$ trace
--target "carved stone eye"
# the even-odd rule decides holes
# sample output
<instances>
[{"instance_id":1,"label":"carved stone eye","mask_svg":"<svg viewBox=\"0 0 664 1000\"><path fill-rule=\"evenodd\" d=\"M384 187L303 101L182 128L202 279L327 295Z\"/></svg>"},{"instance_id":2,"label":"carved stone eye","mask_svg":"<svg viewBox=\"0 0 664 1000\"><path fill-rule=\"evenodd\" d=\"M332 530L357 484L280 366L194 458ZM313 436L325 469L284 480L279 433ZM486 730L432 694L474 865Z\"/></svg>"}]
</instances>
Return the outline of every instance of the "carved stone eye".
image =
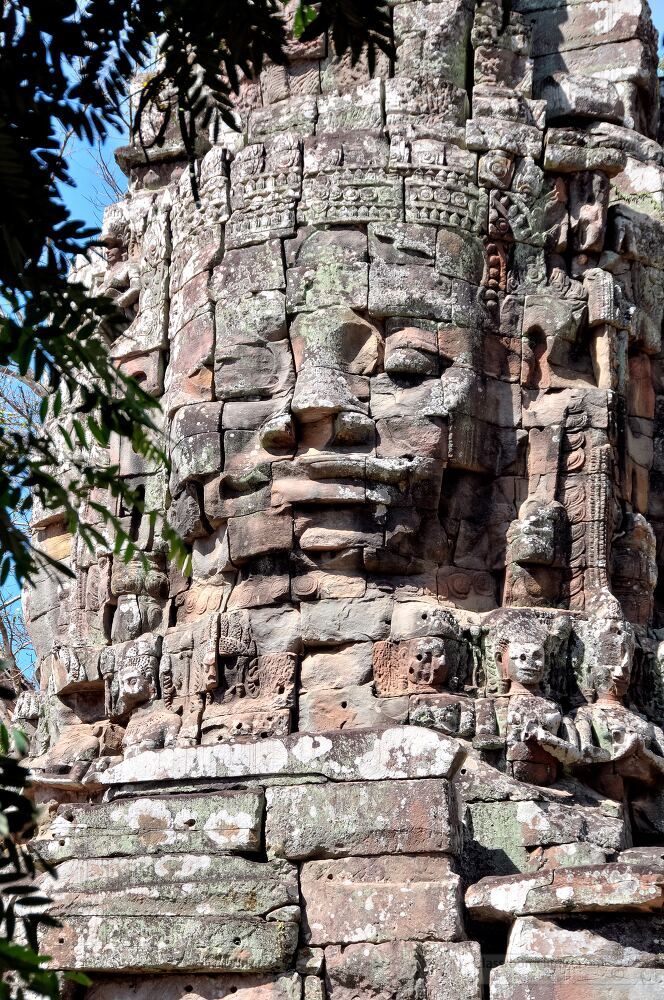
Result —
<instances>
[{"instance_id":1,"label":"carved stone eye","mask_svg":"<svg viewBox=\"0 0 664 1000\"><path fill-rule=\"evenodd\" d=\"M385 361L385 370L388 374L401 375L423 376L433 374L435 370L436 362L434 357L418 350L406 347L399 347L390 352Z\"/></svg>"}]
</instances>

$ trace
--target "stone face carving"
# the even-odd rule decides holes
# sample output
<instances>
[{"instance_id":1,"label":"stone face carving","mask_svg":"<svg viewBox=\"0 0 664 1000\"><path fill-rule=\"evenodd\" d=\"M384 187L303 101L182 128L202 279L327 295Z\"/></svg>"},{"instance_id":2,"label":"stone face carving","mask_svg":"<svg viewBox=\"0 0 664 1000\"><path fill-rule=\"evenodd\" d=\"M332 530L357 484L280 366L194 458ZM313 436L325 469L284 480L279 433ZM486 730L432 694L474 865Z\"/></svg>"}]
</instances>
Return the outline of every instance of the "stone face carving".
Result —
<instances>
[{"instance_id":1,"label":"stone face carving","mask_svg":"<svg viewBox=\"0 0 664 1000\"><path fill-rule=\"evenodd\" d=\"M496 929L466 941L460 886L473 921L514 923L504 965L492 973L490 995L547 1000L563 981L593 997L629 965L628 995L660 989L661 946L641 914L661 907L664 763L663 604L657 577L664 535L661 455L664 159L657 135L656 44L645 3L550 4L533 0L394 0L395 63L379 60L376 76L333 55L326 41L291 44L289 67L266 65L258 80L243 83L236 107L238 133L227 130L198 159L199 206L174 135L145 160L132 145L119 153L129 175L129 195L104 213L105 263L85 266L88 280L114 298L127 322L110 347L115 361L160 400L170 470L152 468L124 442L96 454L139 492L142 509L117 510L112 496L90 498L120 516L137 552L125 563L110 538L91 553L53 512L34 511L34 543L71 567L72 580L49 568L24 601L38 659L39 690L20 697L14 715L31 740L36 797L48 808L40 844L60 866L54 905L67 929L45 942L58 968L89 969L96 999L239 995L244 1000L479 1000L483 948ZM192 552L187 574L170 562L159 528L164 515ZM91 503L84 516L105 532Z\"/></svg>"}]
</instances>

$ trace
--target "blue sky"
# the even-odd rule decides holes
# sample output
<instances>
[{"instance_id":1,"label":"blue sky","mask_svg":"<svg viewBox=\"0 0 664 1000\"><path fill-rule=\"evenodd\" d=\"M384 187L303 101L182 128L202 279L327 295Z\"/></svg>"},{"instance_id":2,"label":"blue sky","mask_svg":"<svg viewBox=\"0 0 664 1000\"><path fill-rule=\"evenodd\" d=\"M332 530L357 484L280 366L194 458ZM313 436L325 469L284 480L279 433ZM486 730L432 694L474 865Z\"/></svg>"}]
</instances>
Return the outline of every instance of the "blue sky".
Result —
<instances>
[{"instance_id":1,"label":"blue sky","mask_svg":"<svg viewBox=\"0 0 664 1000\"><path fill-rule=\"evenodd\" d=\"M650 4L654 23L658 30L660 38L660 53L661 51L661 40L662 32L664 32L664 0L651 0Z\"/></svg>"},{"instance_id":2,"label":"blue sky","mask_svg":"<svg viewBox=\"0 0 664 1000\"><path fill-rule=\"evenodd\" d=\"M99 151L81 142L72 143L69 154L70 171L76 186L63 188L62 193L67 206L74 217L83 221L90 226L97 227L101 226L103 206L117 200L113 194L105 184L98 161L100 154L115 178L120 188L124 191L126 184L126 179L115 163L113 152L117 147L126 143L125 134L114 130Z\"/></svg>"}]
</instances>

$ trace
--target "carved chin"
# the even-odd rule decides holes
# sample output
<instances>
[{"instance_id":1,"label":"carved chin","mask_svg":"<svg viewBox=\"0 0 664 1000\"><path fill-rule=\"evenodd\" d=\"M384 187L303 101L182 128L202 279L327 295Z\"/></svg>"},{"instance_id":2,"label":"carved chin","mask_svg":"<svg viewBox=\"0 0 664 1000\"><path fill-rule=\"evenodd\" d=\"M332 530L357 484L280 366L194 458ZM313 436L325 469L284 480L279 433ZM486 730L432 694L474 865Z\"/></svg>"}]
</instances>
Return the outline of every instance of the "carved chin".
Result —
<instances>
[{"instance_id":1,"label":"carved chin","mask_svg":"<svg viewBox=\"0 0 664 1000\"><path fill-rule=\"evenodd\" d=\"M123 715L147 701L149 697L147 693L142 693L123 695L118 701L117 706L118 714Z\"/></svg>"},{"instance_id":2,"label":"carved chin","mask_svg":"<svg viewBox=\"0 0 664 1000\"><path fill-rule=\"evenodd\" d=\"M540 683L542 679L542 671L538 668L521 668L516 675L516 680L520 683L526 686L532 686Z\"/></svg>"}]
</instances>

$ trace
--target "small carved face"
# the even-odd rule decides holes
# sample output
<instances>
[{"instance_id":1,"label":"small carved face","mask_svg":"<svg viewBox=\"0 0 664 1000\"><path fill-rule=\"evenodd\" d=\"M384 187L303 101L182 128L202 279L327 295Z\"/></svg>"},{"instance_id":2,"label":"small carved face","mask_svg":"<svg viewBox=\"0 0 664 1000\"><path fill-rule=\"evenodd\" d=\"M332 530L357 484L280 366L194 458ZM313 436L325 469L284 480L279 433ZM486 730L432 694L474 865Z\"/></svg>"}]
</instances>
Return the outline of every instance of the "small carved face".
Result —
<instances>
[{"instance_id":1,"label":"small carved face","mask_svg":"<svg viewBox=\"0 0 664 1000\"><path fill-rule=\"evenodd\" d=\"M529 688L535 688L544 680L545 666L545 653L542 644L534 642L510 641L502 656L503 677L513 683L517 683Z\"/></svg>"},{"instance_id":2,"label":"small carved face","mask_svg":"<svg viewBox=\"0 0 664 1000\"><path fill-rule=\"evenodd\" d=\"M152 654L137 654L127 658L121 667L118 674L118 688L117 711L121 715L154 697L156 693L155 681L156 659Z\"/></svg>"},{"instance_id":3,"label":"small carved face","mask_svg":"<svg viewBox=\"0 0 664 1000\"><path fill-rule=\"evenodd\" d=\"M622 628L611 629L601 642L599 651L600 661L595 667L592 673L592 682L597 694L611 694L622 699L628 691L631 675L631 667L633 652L633 640L631 634Z\"/></svg>"},{"instance_id":4,"label":"small carved face","mask_svg":"<svg viewBox=\"0 0 664 1000\"><path fill-rule=\"evenodd\" d=\"M443 639L434 637L428 637L417 640L408 667L410 681L417 684L434 685L438 687L444 685L449 675L449 666L447 662L445 644Z\"/></svg>"},{"instance_id":5,"label":"small carved face","mask_svg":"<svg viewBox=\"0 0 664 1000\"><path fill-rule=\"evenodd\" d=\"M522 512L519 520L511 526L508 537L511 558L515 562L522 564L551 565L555 557L556 532L559 526L559 510L557 505L538 504L530 507L526 512Z\"/></svg>"}]
</instances>

